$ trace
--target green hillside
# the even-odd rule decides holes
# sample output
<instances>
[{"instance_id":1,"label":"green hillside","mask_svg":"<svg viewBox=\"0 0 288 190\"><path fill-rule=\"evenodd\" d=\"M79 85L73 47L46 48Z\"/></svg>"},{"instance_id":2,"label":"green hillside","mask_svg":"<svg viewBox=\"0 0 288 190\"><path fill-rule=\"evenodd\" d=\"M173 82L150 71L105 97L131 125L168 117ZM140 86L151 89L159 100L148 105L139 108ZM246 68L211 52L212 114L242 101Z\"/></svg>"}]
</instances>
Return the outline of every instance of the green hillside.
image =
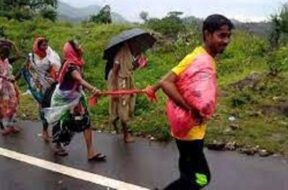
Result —
<instances>
[{"instance_id":1,"label":"green hillside","mask_svg":"<svg viewBox=\"0 0 288 190\"><path fill-rule=\"evenodd\" d=\"M218 110L213 119L209 123L206 141L209 143L214 141L235 143L239 146L264 148L271 151L288 155L288 85L287 65L288 45L284 43L277 49L271 51L268 40L260 36L237 30L233 34L232 41L227 50L220 58L218 62L219 101ZM40 19L31 21L19 22L1 18L0 26L4 28L5 34L17 44L26 55L31 50L33 39L37 36L45 36L50 40L50 45L62 55L62 45L69 39L78 38L84 47L86 64L84 70L86 79L99 88L105 90L104 69L105 62L102 58L102 53L111 37L126 29L134 27L141 27L150 31L151 25L115 25L98 25L91 23L72 25L68 23L52 22ZM187 30L180 32L177 37L164 36L156 32L158 41L154 48L147 52L149 63L147 68L135 72L136 87L142 88L159 80L161 76L174 66L187 53L192 51L196 46L201 44L201 36L198 27L194 25L188 25ZM138 135L155 137L160 140L166 140L170 138L166 121L164 107L166 98L161 92L157 103L153 104L149 103L144 96L138 96L134 120L130 124L132 131ZM108 106L108 98L102 98L95 107L91 108L94 129L107 130ZM19 116L23 119L37 119L37 105L27 96L22 96ZM269 71L275 67L281 71L276 74ZM23 92L25 91L25 85L20 81L19 83ZM15 73L24 61L15 66Z\"/></svg>"}]
</instances>

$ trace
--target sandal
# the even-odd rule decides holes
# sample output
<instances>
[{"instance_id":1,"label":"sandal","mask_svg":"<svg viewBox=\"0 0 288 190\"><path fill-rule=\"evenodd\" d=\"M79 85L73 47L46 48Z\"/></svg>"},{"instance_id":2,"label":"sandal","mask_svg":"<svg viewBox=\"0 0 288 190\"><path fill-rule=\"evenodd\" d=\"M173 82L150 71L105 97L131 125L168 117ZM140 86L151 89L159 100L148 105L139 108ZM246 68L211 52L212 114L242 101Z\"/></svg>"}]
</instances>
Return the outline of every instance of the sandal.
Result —
<instances>
[{"instance_id":1,"label":"sandal","mask_svg":"<svg viewBox=\"0 0 288 190\"><path fill-rule=\"evenodd\" d=\"M88 161L92 161L93 163L93 161L100 162L106 161L106 155L102 154L103 153L99 153L90 158L88 158Z\"/></svg>"},{"instance_id":2,"label":"sandal","mask_svg":"<svg viewBox=\"0 0 288 190\"><path fill-rule=\"evenodd\" d=\"M11 129L12 133L18 133L22 130L20 128L12 126Z\"/></svg>"},{"instance_id":3,"label":"sandal","mask_svg":"<svg viewBox=\"0 0 288 190\"><path fill-rule=\"evenodd\" d=\"M1 132L2 136L6 136L12 133L12 130L9 126L8 128L4 128Z\"/></svg>"},{"instance_id":4,"label":"sandal","mask_svg":"<svg viewBox=\"0 0 288 190\"><path fill-rule=\"evenodd\" d=\"M57 149L59 150L55 150L54 154L58 156L60 156L64 157L68 155L68 151L67 153L64 149Z\"/></svg>"}]
</instances>

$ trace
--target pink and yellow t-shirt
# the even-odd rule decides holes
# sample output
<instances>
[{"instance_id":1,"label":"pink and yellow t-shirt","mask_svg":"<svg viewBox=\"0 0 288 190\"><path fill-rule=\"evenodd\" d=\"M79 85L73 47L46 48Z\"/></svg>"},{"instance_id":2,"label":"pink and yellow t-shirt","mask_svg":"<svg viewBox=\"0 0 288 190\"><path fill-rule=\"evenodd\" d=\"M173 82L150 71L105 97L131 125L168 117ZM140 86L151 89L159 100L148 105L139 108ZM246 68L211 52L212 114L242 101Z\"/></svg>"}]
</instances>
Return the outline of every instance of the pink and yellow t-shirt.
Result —
<instances>
[{"instance_id":1,"label":"pink and yellow t-shirt","mask_svg":"<svg viewBox=\"0 0 288 190\"><path fill-rule=\"evenodd\" d=\"M190 66L198 56L205 54L208 54L204 48L200 46L196 48L195 48L193 52L189 54L176 66L171 70L174 73L178 76ZM205 137L206 127L207 127L205 123L198 126L194 126L187 134L185 137L177 137L176 135L172 134L173 137L177 139L184 140L201 140ZM216 65L214 59L211 59L213 62L210 64L214 65L214 66L216 70Z\"/></svg>"}]
</instances>

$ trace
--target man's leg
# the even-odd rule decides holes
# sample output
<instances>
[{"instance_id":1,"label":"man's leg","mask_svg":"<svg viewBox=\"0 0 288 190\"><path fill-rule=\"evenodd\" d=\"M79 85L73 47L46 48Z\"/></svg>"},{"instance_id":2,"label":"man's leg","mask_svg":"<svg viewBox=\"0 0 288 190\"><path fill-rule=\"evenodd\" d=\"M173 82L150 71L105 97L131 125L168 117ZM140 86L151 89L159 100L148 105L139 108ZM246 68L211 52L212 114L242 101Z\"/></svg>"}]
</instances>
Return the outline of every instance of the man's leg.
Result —
<instances>
[{"instance_id":1,"label":"man's leg","mask_svg":"<svg viewBox=\"0 0 288 190\"><path fill-rule=\"evenodd\" d=\"M208 165L205 156L203 152L203 140L188 141L184 141L176 140L177 145L179 152L179 164L180 178L165 188L165 190L173 190L171 189L179 190L177 189L197 190L201 189L207 185L209 185L208 184L210 180L210 173Z\"/></svg>"},{"instance_id":2,"label":"man's leg","mask_svg":"<svg viewBox=\"0 0 288 190\"><path fill-rule=\"evenodd\" d=\"M123 139L125 143L129 143L134 142L134 139L130 132L129 133L127 122L125 121L121 121L121 122L123 129Z\"/></svg>"},{"instance_id":3,"label":"man's leg","mask_svg":"<svg viewBox=\"0 0 288 190\"><path fill-rule=\"evenodd\" d=\"M202 140L185 141L181 141L177 140L177 145L182 153L182 157L180 161L179 162L179 166L181 177L180 177L189 187L189 189L195 190L201 189L207 185L210 181L210 171L203 151L204 145L204 141Z\"/></svg>"},{"instance_id":4,"label":"man's leg","mask_svg":"<svg viewBox=\"0 0 288 190\"><path fill-rule=\"evenodd\" d=\"M181 141L176 140L177 147L179 152L179 156L178 165L180 174L180 178L171 183L166 187L165 186L164 190L200 190L196 188L193 189L189 187L190 185L186 179L188 177L185 177L189 167L188 166L189 163L186 161L188 157L188 155L186 149L185 144L180 143Z\"/></svg>"}]
</instances>

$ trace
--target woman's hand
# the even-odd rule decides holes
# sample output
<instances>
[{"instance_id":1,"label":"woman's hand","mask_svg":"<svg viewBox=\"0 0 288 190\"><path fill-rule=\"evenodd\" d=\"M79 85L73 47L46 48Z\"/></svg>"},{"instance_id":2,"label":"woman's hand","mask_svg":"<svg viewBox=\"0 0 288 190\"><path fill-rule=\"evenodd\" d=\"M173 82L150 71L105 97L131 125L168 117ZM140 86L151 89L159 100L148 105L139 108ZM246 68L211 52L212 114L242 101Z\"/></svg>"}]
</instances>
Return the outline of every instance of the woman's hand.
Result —
<instances>
[{"instance_id":1,"label":"woman's hand","mask_svg":"<svg viewBox=\"0 0 288 190\"><path fill-rule=\"evenodd\" d=\"M93 96L99 97L100 95L101 97L101 90L100 90L95 87L94 87L91 92L92 92Z\"/></svg>"}]
</instances>

